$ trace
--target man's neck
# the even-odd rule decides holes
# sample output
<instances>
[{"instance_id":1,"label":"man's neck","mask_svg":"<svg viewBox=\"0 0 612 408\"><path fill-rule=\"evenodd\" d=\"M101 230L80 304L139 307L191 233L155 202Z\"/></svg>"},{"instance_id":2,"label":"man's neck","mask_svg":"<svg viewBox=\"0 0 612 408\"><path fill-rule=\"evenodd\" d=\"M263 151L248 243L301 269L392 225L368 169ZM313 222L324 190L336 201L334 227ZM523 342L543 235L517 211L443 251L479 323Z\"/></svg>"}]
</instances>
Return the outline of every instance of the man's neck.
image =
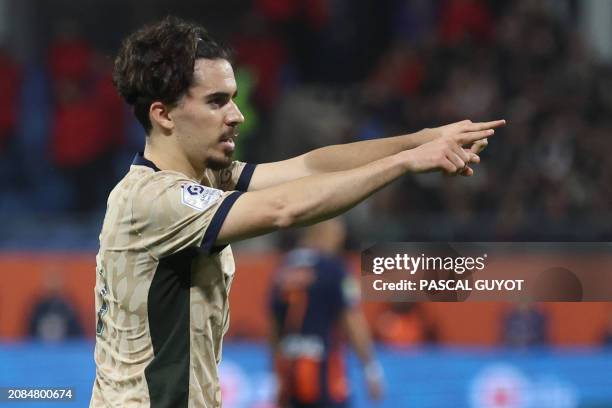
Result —
<instances>
[{"instance_id":1,"label":"man's neck","mask_svg":"<svg viewBox=\"0 0 612 408\"><path fill-rule=\"evenodd\" d=\"M151 137L149 136L145 145L144 153L144 157L152 162L161 170L170 170L179 172L190 178L199 182L203 179L205 168L198 169L193 166L184 154L179 151L172 145L163 145L151 142Z\"/></svg>"}]
</instances>

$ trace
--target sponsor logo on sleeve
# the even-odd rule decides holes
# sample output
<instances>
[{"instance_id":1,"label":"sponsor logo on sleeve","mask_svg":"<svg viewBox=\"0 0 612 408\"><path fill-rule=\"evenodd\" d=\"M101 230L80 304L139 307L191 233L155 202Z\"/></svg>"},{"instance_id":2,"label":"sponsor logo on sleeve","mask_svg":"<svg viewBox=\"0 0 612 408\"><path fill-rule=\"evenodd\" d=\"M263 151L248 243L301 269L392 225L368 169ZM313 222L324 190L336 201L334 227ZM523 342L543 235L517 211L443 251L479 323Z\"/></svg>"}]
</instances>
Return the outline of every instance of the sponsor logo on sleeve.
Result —
<instances>
[{"instance_id":1,"label":"sponsor logo on sleeve","mask_svg":"<svg viewBox=\"0 0 612 408\"><path fill-rule=\"evenodd\" d=\"M203 211L210 207L222 197L222 191L194 183L190 183L182 186L181 195L181 201L183 204L199 211Z\"/></svg>"}]
</instances>

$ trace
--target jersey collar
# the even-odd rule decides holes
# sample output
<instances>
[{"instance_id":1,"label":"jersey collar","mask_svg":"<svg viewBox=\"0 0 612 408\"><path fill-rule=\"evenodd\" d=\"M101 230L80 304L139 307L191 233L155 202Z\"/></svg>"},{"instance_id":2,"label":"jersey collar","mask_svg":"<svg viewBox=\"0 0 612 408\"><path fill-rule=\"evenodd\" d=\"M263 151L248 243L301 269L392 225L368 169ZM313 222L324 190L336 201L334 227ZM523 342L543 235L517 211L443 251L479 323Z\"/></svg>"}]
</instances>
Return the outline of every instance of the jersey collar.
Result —
<instances>
[{"instance_id":1,"label":"jersey collar","mask_svg":"<svg viewBox=\"0 0 612 408\"><path fill-rule=\"evenodd\" d=\"M144 157L144 153L142 152L138 152L135 156L133 160L132 165L136 165L145 166L150 168L157 172L161 170L152 162Z\"/></svg>"}]
</instances>

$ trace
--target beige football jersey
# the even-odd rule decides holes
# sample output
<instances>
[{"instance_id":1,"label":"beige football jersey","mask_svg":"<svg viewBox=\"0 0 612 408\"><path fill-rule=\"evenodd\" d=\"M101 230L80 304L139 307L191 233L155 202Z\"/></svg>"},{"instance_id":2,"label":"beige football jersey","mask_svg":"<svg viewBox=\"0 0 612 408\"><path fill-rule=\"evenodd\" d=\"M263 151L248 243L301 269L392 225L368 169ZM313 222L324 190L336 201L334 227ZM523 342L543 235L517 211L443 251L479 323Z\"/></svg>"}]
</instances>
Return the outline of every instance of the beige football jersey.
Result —
<instances>
[{"instance_id":1,"label":"beige football jersey","mask_svg":"<svg viewBox=\"0 0 612 408\"><path fill-rule=\"evenodd\" d=\"M201 185L177 172L159 170L139 153L125 178L111 192L100 237L100 248L97 258L95 297L97 317L95 357L96 373L90 407L220 407L221 399L217 367L221 357L221 342L229 323L228 295L234 272L234 261L230 246L215 247L215 240L229 210L241 193L233 190L246 191L255 166L235 161L229 169L218 172L208 171Z\"/></svg>"}]
</instances>

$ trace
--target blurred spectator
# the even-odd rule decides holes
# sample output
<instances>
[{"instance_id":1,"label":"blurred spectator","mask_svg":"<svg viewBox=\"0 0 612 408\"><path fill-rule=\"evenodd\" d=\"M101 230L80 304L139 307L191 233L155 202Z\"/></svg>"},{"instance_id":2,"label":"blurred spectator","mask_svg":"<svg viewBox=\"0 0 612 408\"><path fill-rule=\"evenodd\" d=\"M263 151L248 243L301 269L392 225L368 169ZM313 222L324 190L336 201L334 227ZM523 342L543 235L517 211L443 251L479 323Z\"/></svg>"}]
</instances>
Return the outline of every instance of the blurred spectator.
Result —
<instances>
[{"instance_id":1,"label":"blurred spectator","mask_svg":"<svg viewBox=\"0 0 612 408\"><path fill-rule=\"evenodd\" d=\"M287 51L279 36L274 33L270 25L260 13L252 12L242 18L242 28L232 41L237 57L237 63L249 67L254 77L256 85L253 101L264 111L270 110L279 96L281 84L281 74L287 59ZM244 92L241 88L240 93Z\"/></svg>"},{"instance_id":2,"label":"blurred spectator","mask_svg":"<svg viewBox=\"0 0 612 408\"><path fill-rule=\"evenodd\" d=\"M378 106L385 106L386 103L393 103L403 98L412 97L420 90L425 74L425 65L421 60L415 49L406 43L397 43L391 47L381 59L379 65L374 69L372 74L365 84L365 92L369 103Z\"/></svg>"},{"instance_id":3,"label":"blurred spectator","mask_svg":"<svg viewBox=\"0 0 612 408\"><path fill-rule=\"evenodd\" d=\"M83 336L83 330L75 310L65 296L61 273L55 270L50 270L45 273L43 282L44 290L39 299L32 307L29 318L29 322L28 333L31 338L45 342L60 342L71 338L75 338Z\"/></svg>"},{"instance_id":4,"label":"blurred spectator","mask_svg":"<svg viewBox=\"0 0 612 408\"><path fill-rule=\"evenodd\" d=\"M94 51L92 47L84 38L80 36L76 21L66 19L57 23L56 28L55 38L50 44L48 53L50 74L54 83L61 83L67 80L77 82L83 82L87 80L89 76Z\"/></svg>"},{"instance_id":5,"label":"blurred spectator","mask_svg":"<svg viewBox=\"0 0 612 408\"><path fill-rule=\"evenodd\" d=\"M419 303L409 302L393 302L387 310L378 316L375 326L376 338L385 344L393 346L411 346L437 342L438 335L433 323Z\"/></svg>"},{"instance_id":6,"label":"blurred spectator","mask_svg":"<svg viewBox=\"0 0 612 408\"><path fill-rule=\"evenodd\" d=\"M487 3L483 0L444 0L441 13L440 30L441 40L448 45L454 45L467 40L486 41L490 39L493 32L493 17L488 10Z\"/></svg>"},{"instance_id":7,"label":"blurred spectator","mask_svg":"<svg viewBox=\"0 0 612 408\"><path fill-rule=\"evenodd\" d=\"M52 76L54 93L54 108L51 133L51 151L53 162L72 186L72 196L67 199L69 211L87 212L95 209L106 201L106 197L114 181L113 158L123 137L123 106L111 82L110 64L105 58L97 54L89 44L72 31L60 31L58 38L52 43L49 55L49 64Z\"/></svg>"},{"instance_id":8,"label":"blurred spectator","mask_svg":"<svg viewBox=\"0 0 612 408\"><path fill-rule=\"evenodd\" d=\"M0 105L2 108L0 111L0 152L6 151L13 138L16 127L18 115L17 110L19 106L18 98L22 76L22 70L19 64L4 50L0 47Z\"/></svg>"},{"instance_id":9,"label":"blurred spectator","mask_svg":"<svg viewBox=\"0 0 612 408\"><path fill-rule=\"evenodd\" d=\"M424 43L431 40L438 15L438 1L426 0L396 0L396 4L394 12L394 18L395 22L394 26L395 36L404 41L414 44Z\"/></svg>"},{"instance_id":10,"label":"blurred spectator","mask_svg":"<svg viewBox=\"0 0 612 408\"><path fill-rule=\"evenodd\" d=\"M286 50L291 52L290 59L296 63L295 69L302 80L309 80L312 73L318 69L314 64L317 56L316 50L322 37L322 30L329 18L329 3L325 0L256 0L254 4L254 9L250 16L253 20L249 24L261 24L260 18L265 20L266 26L260 28L273 28L276 39L267 39L257 35L252 41L257 48L267 44L266 52L272 54L273 59L264 64L273 64L280 57L285 58ZM274 75L273 70L265 75ZM265 39L264 45L260 42ZM273 92L274 88L268 90ZM282 44L278 39L282 39Z\"/></svg>"},{"instance_id":11,"label":"blurred spectator","mask_svg":"<svg viewBox=\"0 0 612 408\"><path fill-rule=\"evenodd\" d=\"M344 224L337 218L308 228L304 231L299 248L288 253L276 277L272 291L271 311L273 319L272 344L276 370L279 382L279 407L328 407L347 406L349 394L348 381L342 349L342 338L345 333L363 364L369 395L376 400L382 396L382 369L374 358L369 331L362 313L359 309L357 298L358 288L338 254L344 245L346 233Z\"/></svg>"},{"instance_id":12,"label":"blurred spectator","mask_svg":"<svg viewBox=\"0 0 612 408\"><path fill-rule=\"evenodd\" d=\"M0 159L2 174L0 186L7 186L4 188L13 188L17 185L17 180L11 179L10 174L18 174L13 168L16 158L15 139L19 114L19 99L21 82L23 75L21 66L2 48L0 48L0 105L2 108L0 110Z\"/></svg>"},{"instance_id":13,"label":"blurred spectator","mask_svg":"<svg viewBox=\"0 0 612 408\"><path fill-rule=\"evenodd\" d=\"M512 306L503 319L502 330L503 345L504 344L510 347L522 349L537 346L543 346L548 344L548 320L544 312L535 303L519 303Z\"/></svg>"}]
</instances>

